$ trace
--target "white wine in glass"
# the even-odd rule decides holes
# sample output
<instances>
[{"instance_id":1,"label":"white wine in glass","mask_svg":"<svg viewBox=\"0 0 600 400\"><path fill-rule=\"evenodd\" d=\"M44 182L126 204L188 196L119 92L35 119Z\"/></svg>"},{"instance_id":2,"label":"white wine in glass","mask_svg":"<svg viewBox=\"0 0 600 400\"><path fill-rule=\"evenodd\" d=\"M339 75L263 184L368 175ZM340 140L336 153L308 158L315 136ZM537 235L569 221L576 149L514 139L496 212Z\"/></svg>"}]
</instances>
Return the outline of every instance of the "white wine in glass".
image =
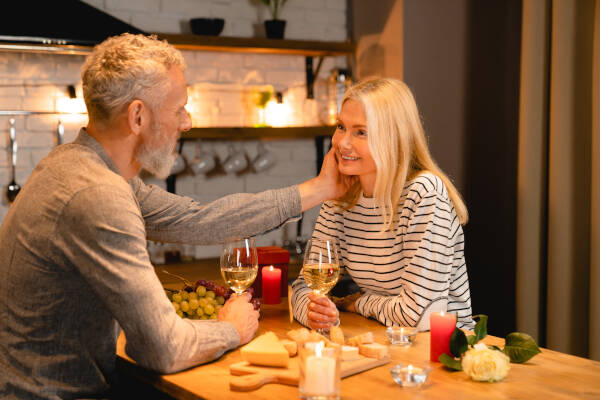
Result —
<instances>
[{"instance_id":1,"label":"white wine in glass","mask_svg":"<svg viewBox=\"0 0 600 400\"><path fill-rule=\"evenodd\" d=\"M303 263L302 275L305 282L316 294L325 295L334 287L338 280L340 272L338 251L335 241L330 239L311 238L306 245ZM318 329L319 333L325 333L324 329Z\"/></svg>"},{"instance_id":2,"label":"white wine in glass","mask_svg":"<svg viewBox=\"0 0 600 400\"><path fill-rule=\"evenodd\" d=\"M220 261L220 266L221 274L227 286L231 288L237 295L241 295L246 289L252 285L258 273L258 257L255 242L253 238L245 238L243 239L237 239L226 242L223 246Z\"/></svg>"}]
</instances>

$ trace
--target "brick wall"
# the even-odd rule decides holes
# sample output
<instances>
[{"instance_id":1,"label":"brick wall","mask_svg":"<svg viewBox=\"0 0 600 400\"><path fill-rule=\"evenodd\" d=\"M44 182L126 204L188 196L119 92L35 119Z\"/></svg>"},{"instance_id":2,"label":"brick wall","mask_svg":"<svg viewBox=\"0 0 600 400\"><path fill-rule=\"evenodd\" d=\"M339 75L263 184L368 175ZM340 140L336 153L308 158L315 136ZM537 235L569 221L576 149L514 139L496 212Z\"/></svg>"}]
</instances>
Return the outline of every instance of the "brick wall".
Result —
<instances>
[{"instance_id":1,"label":"brick wall","mask_svg":"<svg viewBox=\"0 0 600 400\"><path fill-rule=\"evenodd\" d=\"M285 102L290 105L290 125L318 125L327 105L325 79L332 68L345 67L344 57L328 58L324 61L316 87L317 105L305 101L304 76L304 56L245 54L183 51L187 64L186 78L190 88L193 118L195 126L229 126L252 125L253 121L246 104L240 100L244 94L266 85L283 92ZM243 37L264 36L262 21L270 17L262 4L254 0L133 0L125 2L114 0L87 0L86 2L145 31L152 32L189 33L188 19L192 17L223 17L226 21L222 35ZM67 85L75 85L81 97L80 69L85 57L79 56L0 52L0 110L12 109L42 111L57 111L67 96ZM178 176L177 192L206 203L226 194L238 192L255 192L299 183L314 176L316 172L315 146L312 139L263 140L264 147L276 156L276 165L260 174L251 170L235 175L218 172L196 177L187 169ZM287 20L286 39L342 41L346 39L346 0L288 0L280 17ZM19 150L16 174L17 182L23 186L34 167L55 146L58 117L54 115L15 117ZM227 157L230 143L226 141L197 141L185 143L182 152L186 160L191 160L199 149L212 151L220 162ZM0 115L0 180L3 192L9 179L8 135L9 117ZM289 225L256 239L259 245L283 244L286 239L295 239L296 224ZM87 123L85 115L63 116L66 142L73 140L81 126ZM186 253L201 258L218 256L219 246L200 246L183 248ZM234 142L236 149L244 151L250 161L257 155L258 140ZM319 207L304 214L303 235L310 235ZM0 222L9 208L3 195L0 207ZM164 182L144 175L145 181L165 187Z\"/></svg>"}]
</instances>

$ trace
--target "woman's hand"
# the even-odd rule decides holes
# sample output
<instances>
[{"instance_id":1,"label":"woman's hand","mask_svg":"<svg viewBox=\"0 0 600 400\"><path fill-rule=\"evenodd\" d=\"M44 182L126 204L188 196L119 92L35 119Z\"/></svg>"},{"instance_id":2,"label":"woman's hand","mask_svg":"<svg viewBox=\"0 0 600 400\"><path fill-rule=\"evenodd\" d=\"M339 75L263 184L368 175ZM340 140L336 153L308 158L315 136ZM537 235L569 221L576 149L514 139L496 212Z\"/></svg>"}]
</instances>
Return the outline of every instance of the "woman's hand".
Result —
<instances>
[{"instance_id":1,"label":"woman's hand","mask_svg":"<svg viewBox=\"0 0 600 400\"><path fill-rule=\"evenodd\" d=\"M309 300L307 312L307 323L310 328L315 329L325 329L329 328L338 322L339 318L339 313L334 303L325 296L312 293L308 295Z\"/></svg>"}]
</instances>

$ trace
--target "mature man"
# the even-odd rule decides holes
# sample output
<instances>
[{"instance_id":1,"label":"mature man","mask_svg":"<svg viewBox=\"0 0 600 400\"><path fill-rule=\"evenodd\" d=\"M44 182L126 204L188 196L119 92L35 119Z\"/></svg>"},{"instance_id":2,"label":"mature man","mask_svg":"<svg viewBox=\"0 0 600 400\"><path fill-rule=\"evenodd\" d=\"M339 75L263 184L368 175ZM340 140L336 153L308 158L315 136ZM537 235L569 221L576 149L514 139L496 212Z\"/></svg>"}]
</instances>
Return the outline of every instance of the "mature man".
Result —
<instances>
[{"instance_id":1,"label":"mature man","mask_svg":"<svg viewBox=\"0 0 600 400\"><path fill-rule=\"evenodd\" d=\"M108 390L115 374L115 346L120 326L127 336L127 353L141 365L162 373L170 373L217 358L225 352L249 341L256 332L258 315L244 296L230 301L220 311L217 322L180 319L165 295L147 254L146 240L202 244L217 243L229 237L252 236L281 225L304 210L344 193L347 187L338 174L334 155L327 154L320 176L297 186L255 194L231 195L205 205L144 184L136 175L143 168L163 178L168 174L176 155L175 150L179 134L192 126L185 108L187 97L183 57L173 47L152 37L125 34L107 40L96 47L83 66L82 81L89 122L74 142L55 148L35 169L10 210L0 230L0 397L65 398L100 395Z\"/></svg>"}]
</instances>

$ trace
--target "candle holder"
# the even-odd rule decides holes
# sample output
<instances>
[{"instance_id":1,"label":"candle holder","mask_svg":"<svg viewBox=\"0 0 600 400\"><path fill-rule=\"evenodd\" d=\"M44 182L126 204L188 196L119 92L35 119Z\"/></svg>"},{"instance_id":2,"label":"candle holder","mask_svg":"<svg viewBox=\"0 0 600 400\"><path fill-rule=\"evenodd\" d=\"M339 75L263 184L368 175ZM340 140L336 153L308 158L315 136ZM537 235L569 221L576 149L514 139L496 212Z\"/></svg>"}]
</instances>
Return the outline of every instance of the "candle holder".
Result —
<instances>
[{"instance_id":1,"label":"candle holder","mask_svg":"<svg viewBox=\"0 0 600 400\"><path fill-rule=\"evenodd\" d=\"M432 368L424 365L404 364L398 364L391 368L390 372L394 381L399 385L403 387L418 387L425 383Z\"/></svg>"},{"instance_id":2,"label":"candle holder","mask_svg":"<svg viewBox=\"0 0 600 400\"><path fill-rule=\"evenodd\" d=\"M386 334L391 344L403 347L407 347L412 345L416 338L417 332L418 332L417 328L411 327L387 327Z\"/></svg>"},{"instance_id":3,"label":"candle holder","mask_svg":"<svg viewBox=\"0 0 600 400\"><path fill-rule=\"evenodd\" d=\"M325 342L307 342L300 346L299 350L300 364L299 387L300 399L307 400L338 400L340 396L341 372L341 352L340 347L326 347Z\"/></svg>"}]
</instances>

